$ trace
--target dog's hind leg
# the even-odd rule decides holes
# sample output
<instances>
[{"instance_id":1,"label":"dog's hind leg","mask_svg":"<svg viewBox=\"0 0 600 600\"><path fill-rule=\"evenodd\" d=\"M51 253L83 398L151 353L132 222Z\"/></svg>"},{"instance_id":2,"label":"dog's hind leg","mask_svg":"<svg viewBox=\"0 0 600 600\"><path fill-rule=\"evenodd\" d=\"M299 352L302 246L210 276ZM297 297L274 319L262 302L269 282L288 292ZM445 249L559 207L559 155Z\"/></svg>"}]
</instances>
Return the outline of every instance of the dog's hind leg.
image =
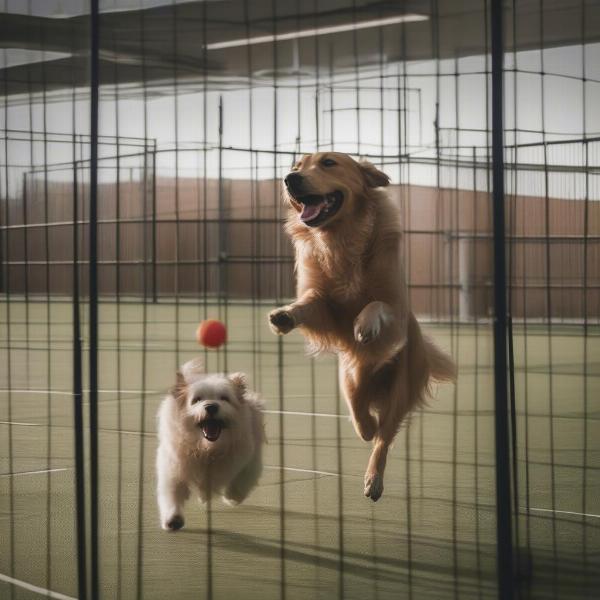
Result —
<instances>
[{"instance_id":1,"label":"dog's hind leg","mask_svg":"<svg viewBox=\"0 0 600 600\"><path fill-rule=\"evenodd\" d=\"M370 412L369 408L371 399L368 383L368 374L356 372L341 361L340 362L339 376L341 388L351 413L352 421L356 432L364 441L368 441L372 440L377 429L377 422L374 416Z\"/></svg>"},{"instance_id":2,"label":"dog's hind leg","mask_svg":"<svg viewBox=\"0 0 600 600\"><path fill-rule=\"evenodd\" d=\"M387 371L382 373L383 380L378 381L378 389L380 394L377 399L378 417L378 429L374 439L373 449L367 467L364 480L364 493L374 501L378 500L383 492L383 478L386 465L388 451L404 419L413 407L411 400L411 388L409 378L408 360L407 353L403 352L400 356L398 362L388 367Z\"/></svg>"},{"instance_id":3,"label":"dog's hind leg","mask_svg":"<svg viewBox=\"0 0 600 600\"><path fill-rule=\"evenodd\" d=\"M225 502L233 506L242 502L256 485L261 474L263 466L260 453L256 453L251 460L232 481L226 489L223 496Z\"/></svg>"},{"instance_id":4,"label":"dog's hind leg","mask_svg":"<svg viewBox=\"0 0 600 600\"><path fill-rule=\"evenodd\" d=\"M373 501L377 501L381 497L384 488L383 483L383 476L390 442L387 441L380 437L376 437L373 450L369 462L364 478L364 493L366 497L370 497Z\"/></svg>"},{"instance_id":5,"label":"dog's hind leg","mask_svg":"<svg viewBox=\"0 0 600 600\"><path fill-rule=\"evenodd\" d=\"M387 458L389 448L400 426L404 414L395 407L386 407L380 415L379 420L379 428L374 438L373 449L369 460L364 479L364 492L365 496L370 497L373 501L377 501L381 496L383 492L383 479Z\"/></svg>"}]
</instances>

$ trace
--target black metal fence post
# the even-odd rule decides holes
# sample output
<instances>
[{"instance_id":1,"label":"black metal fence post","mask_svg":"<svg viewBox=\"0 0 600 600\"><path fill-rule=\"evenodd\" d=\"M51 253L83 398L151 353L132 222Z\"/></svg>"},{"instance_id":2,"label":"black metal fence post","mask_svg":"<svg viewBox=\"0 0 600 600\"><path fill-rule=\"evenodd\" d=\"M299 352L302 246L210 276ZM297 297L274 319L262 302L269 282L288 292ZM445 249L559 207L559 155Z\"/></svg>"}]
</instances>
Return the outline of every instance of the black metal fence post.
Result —
<instances>
[{"instance_id":1,"label":"black metal fence post","mask_svg":"<svg viewBox=\"0 0 600 600\"><path fill-rule=\"evenodd\" d=\"M498 596L500 600L511 600L514 596L510 463L510 444L508 410L507 377L507 321L505 245L504 180L503 75L503 15L502 0L491 0L492 82L492 148L493 196L494 298L494 363L495 419L497 554Z\"/></svg>"},{"instance_id":2,"label":"black metal fence post","mask_svg":"<svg viewBox=\"0 0 600 600\"><path fill-rule=\"evenodd\" d=\"M90 409L89 418L90 440L90 485L91 507L90 515L91 567L91 600L99 600L99 552L98 519L99 499L98 476L98 326L98 283L97 260L97 202L98 180L98 122L99 100L99 0L91 0L91 17L90 26L91 46L90 109L90 200L89 233L89 387L89 401Z\"/></svg>"},{"instance_id":3,"label":"black metal fence post","mask_svg":"<svg viewBox=\"0 0 600 600\"><path fill-rule=\"evenodd\" d=\"M75 152L76 146L75 135L73 135L73 230L72 244L73 248L72 282L73 356L73 376L72 385L73 392L75 479L76 518L77 562L78 586L78 600L87 600L86 530L85 507L85 485L83 403L83 382L81 323L80 307L79 252L79 233L78 222L79 218L78 169Z\"/></svg>"},{"instance_id":4,"label":"black metal fence post","mask_svg":"<svg viewBox=\"0 0 600 600\"><path fill-rule=\"evenodd\" d=\"M223 97L220 95L218 107L218 135L219 137L218 152L218 247L217 266L218 264L218 298L220 303L225 295L225 284L226 274L225 274L227 255L227 243L225 237L226 233L224 219L225 219L223 169Z\"/></svg>"},{"instance_id":5,"label":"black metal fence post","mask_svg":"<svg viewBox=\"0 0 600 600\"><path fill-rule=\"evenodd\" d=\"M155 138L153 141L152 158L152 188L151 192L152 196L152 225L151 238L152 272L152 285L153 303L156 303L158 298L157 279L157 257L158 253L157 248L157 192L156 169L157 142Z\"/></svg>"}]
</instances>

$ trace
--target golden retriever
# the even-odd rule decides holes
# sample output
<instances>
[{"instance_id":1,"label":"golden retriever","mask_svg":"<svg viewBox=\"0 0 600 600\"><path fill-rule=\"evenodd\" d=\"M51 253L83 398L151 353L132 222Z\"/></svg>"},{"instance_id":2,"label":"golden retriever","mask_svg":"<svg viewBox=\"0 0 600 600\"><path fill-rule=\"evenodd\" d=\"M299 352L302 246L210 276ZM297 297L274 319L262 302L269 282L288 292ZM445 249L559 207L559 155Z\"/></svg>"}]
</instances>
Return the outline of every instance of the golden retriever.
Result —
<instances>
[{"instance_id":1,"label":"golden retriever","mask_svg":"<svg viewBox=\"0 0 600 600\"><path fill-rule=\"evenodd\" d=\"M357 162L344 153L322 152L303 156L284 180L284 197L290 207L286 227L295 247L297 278L297 300L290 305L276 309L269 314L270 326L276 334L285 334L298 326L313 349L334 351L339 355L340 382L357 434L365 441L373 440L373 448L364 479L364 494L376 502L383 492L383 477L388 449L407 414L424 401L431 380L450 381L455 379L456 369L451 359L424 336L410 308L401 254L401 229L398 209L381 188L389 184L389 177L369 162Z\"/></svg>"}]
</instances>

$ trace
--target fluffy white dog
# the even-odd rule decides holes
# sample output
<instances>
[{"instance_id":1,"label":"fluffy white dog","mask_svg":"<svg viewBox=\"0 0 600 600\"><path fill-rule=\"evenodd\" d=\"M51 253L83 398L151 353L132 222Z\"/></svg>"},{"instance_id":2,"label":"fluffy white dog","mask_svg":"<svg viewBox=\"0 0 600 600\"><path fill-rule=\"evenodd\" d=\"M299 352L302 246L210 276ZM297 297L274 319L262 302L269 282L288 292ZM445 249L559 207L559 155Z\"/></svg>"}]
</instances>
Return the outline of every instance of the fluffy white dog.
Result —
<instances>
[{"instance_id":1,"label":"fluffy white dog","mask_svg":"<svg viewBox=\"0 0 600 600\"><path fill-rule=\"evenodd\" d=\"M184 526L183 505L189 496L191 487L195 487L204 503L214 495L221 495L228 504L238 504L244 500L257 483L262 471L262 446L264 442L263 403L256 395L247 389L245 375L241 373L226 375L205 373L200 359L194 359L184 364L177 373L177 382L160 406L158 414L159 447L157 452L158 504L162 529L174 531Z\"/></svg>"}]
</instances>

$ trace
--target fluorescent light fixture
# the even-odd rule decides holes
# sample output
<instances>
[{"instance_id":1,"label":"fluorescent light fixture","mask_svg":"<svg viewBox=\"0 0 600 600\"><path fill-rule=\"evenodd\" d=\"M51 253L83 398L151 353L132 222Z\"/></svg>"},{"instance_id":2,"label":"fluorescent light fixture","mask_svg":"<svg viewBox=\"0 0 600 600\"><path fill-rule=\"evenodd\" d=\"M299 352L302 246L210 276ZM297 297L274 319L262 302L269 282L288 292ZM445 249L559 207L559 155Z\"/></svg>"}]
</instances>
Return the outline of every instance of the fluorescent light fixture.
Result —
<instances>
[{"instance_id":1,"label":"fluorescent light fixture","mask_svg":"<svg viewBox=\"0 0 600 600\"><path fill-rule=\"evenodd\" d=\"M215 50L236 47L304 38L331 34L386 26L395 24L428 20L429 16L416 14L406 14L389 17L342 24L301 30L273 35L267 35L244 38L206 44L206 50Z\"/></svg>"}]
</instances>

